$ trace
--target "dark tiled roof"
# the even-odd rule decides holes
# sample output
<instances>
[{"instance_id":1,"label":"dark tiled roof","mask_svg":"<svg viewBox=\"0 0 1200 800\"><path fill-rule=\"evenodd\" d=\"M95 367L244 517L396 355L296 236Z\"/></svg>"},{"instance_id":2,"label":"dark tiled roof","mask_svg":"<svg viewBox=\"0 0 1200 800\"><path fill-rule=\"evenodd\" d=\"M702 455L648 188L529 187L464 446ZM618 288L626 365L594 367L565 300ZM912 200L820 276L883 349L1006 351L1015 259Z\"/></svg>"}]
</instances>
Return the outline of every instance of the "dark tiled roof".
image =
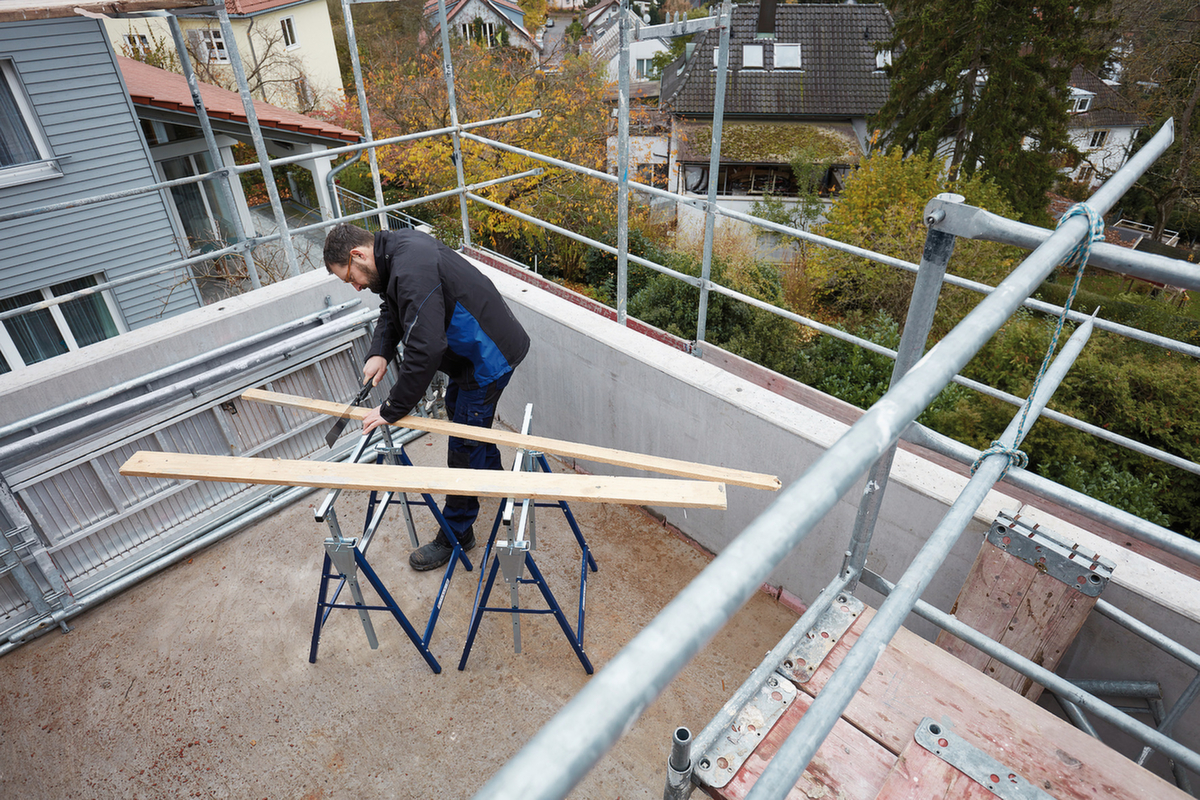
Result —
<instances>
[{"instance_id":1,"label":"dark tiled roof","mask_svg":"<svg viewBox=\"0 0 1200 800\"><path fill-rule=\"evenodd\" d=\"M861 117L874 113L887 100L888 82L883 72L876 70L876 44L891 39L892 19L883 5L847 5L801 4L777 6L775 43L800 43L802 69L775 69L773 44L755 38L759 7L751 4L734 8L730 42L729 67L724 112L727 116L842 118ZM696 35L692 59L670 65L663 80L662 104L678 114L712 115L716 81L713 53L718 44L718 30L712 29ZM764 43L764 68L743 68L743 45ZM676 73L682 63L682 74Z\"/></svg>"},{"instance_id":2,"label":"dark tiled roof","mask_svg":"<svg viewBox=\"0 0 1200 800\"><path fill-rule=\"evenodd\" d=\"M1068 124L1070 128L1080 128L1097 129L1127 126L1142 127L1148 123L1135 113L1131 104L1115 89L1107 84L1097 76L1077 64L1073 69L1069 82L1070 86L1095 94L1088 112L1070 114Z\"/></svg>"}]
</instances>

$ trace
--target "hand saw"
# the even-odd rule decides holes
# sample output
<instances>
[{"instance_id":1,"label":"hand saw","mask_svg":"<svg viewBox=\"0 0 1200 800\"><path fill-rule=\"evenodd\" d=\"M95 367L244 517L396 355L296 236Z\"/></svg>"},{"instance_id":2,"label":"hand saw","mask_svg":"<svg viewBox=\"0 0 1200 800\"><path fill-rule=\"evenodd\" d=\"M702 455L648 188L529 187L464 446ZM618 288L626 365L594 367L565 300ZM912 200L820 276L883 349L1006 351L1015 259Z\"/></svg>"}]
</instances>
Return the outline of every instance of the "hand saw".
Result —
<instances>
[{"instance_id":1,"label":"hand saw","mask_svg":"<svg viewBox=\"0 0 1200 800\"><path fill-rule=\"evenodd\" d=\"M328 446L332 448L345 429L350 420L349 416L339 419L327 434L325 440ZM373 387L369 378L347 407L346 411L353 407L358 406L364 401Z\"/></svg>"}]
</instances>

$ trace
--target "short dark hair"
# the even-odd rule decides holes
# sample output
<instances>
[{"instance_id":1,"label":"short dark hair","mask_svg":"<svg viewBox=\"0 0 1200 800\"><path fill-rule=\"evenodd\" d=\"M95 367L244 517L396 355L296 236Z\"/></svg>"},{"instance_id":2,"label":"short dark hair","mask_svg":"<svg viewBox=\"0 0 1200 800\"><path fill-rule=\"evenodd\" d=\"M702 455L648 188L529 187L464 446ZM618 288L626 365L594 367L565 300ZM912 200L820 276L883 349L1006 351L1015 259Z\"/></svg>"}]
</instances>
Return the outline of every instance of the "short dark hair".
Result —
<instances>
[{"instance_id":1,"label":"short dark hair","mask_svg":"<svg viewBox=\"0 0 1200 800\"><path fill-rule=\"evenodd\" d=\"M323 256L327 271L332 266L342 266L349 262L351 255L351 250L357 247L374 246L374 234L352 224L342 223L331 229L326 238L324 246Z\"/></svg>"}]
</instances>

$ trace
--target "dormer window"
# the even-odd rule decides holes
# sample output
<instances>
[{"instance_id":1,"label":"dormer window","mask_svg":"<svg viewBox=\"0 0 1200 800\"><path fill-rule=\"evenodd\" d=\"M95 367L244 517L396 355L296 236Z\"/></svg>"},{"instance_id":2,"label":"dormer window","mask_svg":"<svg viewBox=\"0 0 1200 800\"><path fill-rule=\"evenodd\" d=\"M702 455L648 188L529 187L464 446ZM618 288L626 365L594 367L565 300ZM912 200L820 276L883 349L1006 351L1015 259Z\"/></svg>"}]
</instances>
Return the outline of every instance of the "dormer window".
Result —
<instances>
[{"instance_id":1,"label":"dormer window","mask_svg":"<svg viewBox=\"0 0 1200 800\"><path fill-rule=\"evenodd\" d=\"M763 45L756 44L754 45L744 45L742 53L743 59L743 68L762 68L764 64L763 55Z\"/></svg>"},{"instance_id":2,"label":"dormer window","mask_svg":"<svg viewBox=\"0 0 1200 800\"><path fill-rule=\"evenodd\" d=\"M875 69L878 71L882 71L887 67L892 65L892 50L883 50L877 52L875 58Z\"/></svg>"},{"instance_id":3,"label":"dormer window","mask_svg":"<svg viewBox=\"0 0 1200 800\"><path fill-rule=\"evenodd\" d=\"M1070 113L1083 113L1089 111L1094 97L1093 93L1073 87L1071 87L1070 109Z\"/></svg>"},{"instance_id":4,"label":"dormer window","mask_svg":"<svg viewBox=\"0 0 1200 800\"><path fill-rule=\"evenodd\" d=\"M775 68L780 69L800 69L802 65L801 60L801 46L798 44L787 44L777 43L774 50L775 56Z\"/></svg>"}]
</instances>

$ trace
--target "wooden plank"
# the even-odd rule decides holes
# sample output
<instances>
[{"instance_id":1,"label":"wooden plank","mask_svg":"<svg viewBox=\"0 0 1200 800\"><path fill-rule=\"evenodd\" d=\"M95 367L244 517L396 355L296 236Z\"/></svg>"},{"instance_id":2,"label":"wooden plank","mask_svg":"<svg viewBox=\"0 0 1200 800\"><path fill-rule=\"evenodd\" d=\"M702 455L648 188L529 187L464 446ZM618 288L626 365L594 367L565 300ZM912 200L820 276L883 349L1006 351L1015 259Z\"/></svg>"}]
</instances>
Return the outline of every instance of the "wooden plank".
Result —
<instances>
[{"instance_id":1,"label":"wooden plank","mask_svg":"<svg viewBox=\"0 0 1200 800\"><path fill-rule=\"evenodd\" d=\"M1014 558L985 540L984 541L951 611L957 618L994 641L1000 641L1014 615L1013 604L1021 601L1034 571L1033 567L1020 559ZM991 659L986 654L942 630L938 635L936 644L965 663L982 670Z\"/></svg>"},{"instance_id":2,"label":"wooden plank","mask_svg":"<svg viewBox=\"0 0 1200 800\"><path fill-rule=\"evenodd\" d=\"M952 613L961 621L1019 654L1051 670L1055 668L1085 622L1096 600L984 540L956 602ZM1006 686L1034 701L1041 695L1042 687L1030 679L942 630L936 640L938 646Z\"/></svg>"},{"instance_id":3,"label":"wooden plank","mask_svg":"<svg viewBox=\"0 0 1200 800\"><path fill-rule=\"evenodd\" d=\"M986 800L994 800L995 795L982 785L910 739L881 787L877 796L878 800Z\"/></svg>"},{"instance_id":4,"label":"wooden plank","mask_svg":"<svg viewBox=\"0 0 1200 800\"><path fill-rule=\"evenodd\" d=\"M1019 610L1001 639L1003 645L1054 672L1065 653L1078 634L1095 604L1098 598L1085 595L1054 577L1036 571ZM994 659L990 659L984 668L984 673L1034 702L1042 695L1043 687L1024 675Z\"/></svg>"},{"instance_id":5,"label":"wooden plank","mask_svg":"<svg viewBox=\"0 0 1200 800\"><path fill-rule=\"evenodd\" d=\"M131 476L325 488L394 491L593 502L606 502L635 505L677 506L726 509L725 487L718 483L679 480L462 469L411 467L314 461L281 460L145 451L137 451L120 468L121 474Z\"/></svg>"},{"instance_id":6,"label":"wooden plank","mask_svg":"<svg viewBox=\"0 0 1200 800\"><path fill-rule=\"evenodd\" d=\"M393 424L397 427L455 436L472 440L510 446L687 478L712 481L774 491L781 487L779 477L758 473L617 450L590 445L458 424L429 418L406 416ZM344 403L337 403L250 388L242 394L242 399L361 420L369 412L367 408L349 407Z\"/></svg>"},{"instance_id":7,"label":"wooden plank","mask_svg":"<svg viewBox=\"0 0 1200 800\"><path fill-rule=\"evenodd\" d=\"M1136 798L1140 800L1183 800L1185 793L1093 738L907 630L901 629L879 658L842 717L894 753L900 754L924 717L953 722L955 733L1059 800ZM869 608L864 611L801 690L812 695L819 692L875 613Z\"/></svg>"},{"instance_id":8,"label":"wooden plank","mask_svg":"<svg viewBox=\"0 0 1200 800\"><path fill-rule=\"evenodd\" d=\"M896 761L896 756L843 720L839 720L816 753L800 779L786 797L790 800L810 800L814 798L837 798L841 800L872 800ZM812 699L802 691L726 786L718 789L705 787L710 796L722 800L739 800L746 796L771 759L810 706Z\"/></svg>"}]
</instances>

